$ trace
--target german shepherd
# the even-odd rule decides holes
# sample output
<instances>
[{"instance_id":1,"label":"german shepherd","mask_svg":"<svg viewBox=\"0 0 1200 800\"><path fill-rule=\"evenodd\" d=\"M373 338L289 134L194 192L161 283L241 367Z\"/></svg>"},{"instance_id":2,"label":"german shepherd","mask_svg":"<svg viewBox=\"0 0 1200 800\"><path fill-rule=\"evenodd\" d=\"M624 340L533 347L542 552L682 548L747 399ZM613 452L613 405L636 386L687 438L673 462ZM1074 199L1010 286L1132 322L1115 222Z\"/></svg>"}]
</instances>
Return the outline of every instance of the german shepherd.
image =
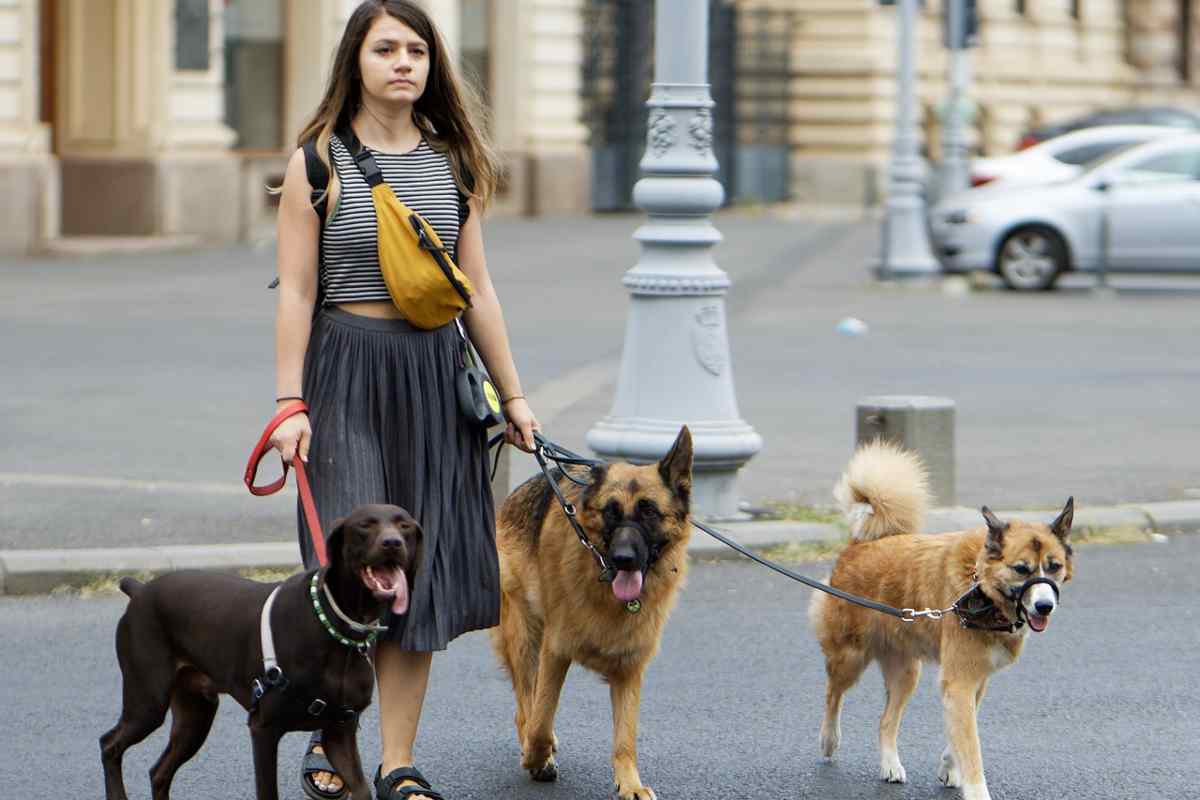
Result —
<instances>
[{"instance_id":1,"label":"german shepherd","mask_svg":"<svg viewBox=\"0 0 1200 800\"><path fill-rule=\"evenodd\" d=\"M601 675L610 685L614 732L612 762L617 795L623 800L651 800L655 793L642 783L637 766L636 743L642 675L659 648L662 632L687 574L686 548L691 535L690 513L693 449L690 431L683 426L669 452L657 463L641 466L621 463L569 470L587 486L580 488L556 470L552 475L575 508L582 530L615 573L611 582L601 582L597 559L580 541L543 475L521 485L502 505L497 530L502 595L500 625L491 632L496 652L511 678L516 699L515 725L522 750L522 765L536 781L555 781L558 775L554 721L560 694L568 668L574 661Z\"/></svg>"},{"instance_id":2,"label":"german shepherd","mask_svg":"<svg viewBox=\"0 0 1200 800\"><path fill-rule=\"evenodd\" d=\"M941 662L940 682L948 744L942 755L939 778L947 787L961 787L965 800L989 800L975 719L990 675L1018 659L1029 631L1045 632L1058 601L1057 586L1071 580L1073 567L1070 535L1073 516L1073 498L1049 526L1015 520L1003 522L983 506L984 527L936 535L918 535L929 500L926 472L916 455L879 441L859 449L833 492L851 524L851 541L836 561L830 585L904 609L948 608L977 584L970 603L984 612L979 628L965 628L953 612L938 621L923 618L910 623L815 592L809 608L810 621L825 656L828 685L820 741L822 755L831 759L840 743L840 714L843 696L873 660L880 664L888 695L879 730L881 780L903 784L907 778L897 752L897 735L903 711L918 682L922 661Z\"/></svg>"}]
</instances>

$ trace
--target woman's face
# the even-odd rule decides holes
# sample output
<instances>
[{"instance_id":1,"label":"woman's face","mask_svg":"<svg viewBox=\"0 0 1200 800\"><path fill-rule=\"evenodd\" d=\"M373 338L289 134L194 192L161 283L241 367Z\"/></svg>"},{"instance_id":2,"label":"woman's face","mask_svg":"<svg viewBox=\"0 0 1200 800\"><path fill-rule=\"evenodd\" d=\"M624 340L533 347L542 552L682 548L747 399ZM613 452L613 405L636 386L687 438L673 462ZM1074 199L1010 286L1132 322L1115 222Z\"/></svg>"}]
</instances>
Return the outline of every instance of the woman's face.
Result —
<instances>
[{"instance_id":1,"label":"woman's face","mask_svg":"<svg viewBox=\"0 0 1200 800\"><path fill-rule=\"evenodd\" d=\"M419 99L424 91L430 69L429 44L402 22L385 13L377 18L368 31L359 54L359 62L365 96L384 103L412 105Z\"/></svg>"}]
</instances>

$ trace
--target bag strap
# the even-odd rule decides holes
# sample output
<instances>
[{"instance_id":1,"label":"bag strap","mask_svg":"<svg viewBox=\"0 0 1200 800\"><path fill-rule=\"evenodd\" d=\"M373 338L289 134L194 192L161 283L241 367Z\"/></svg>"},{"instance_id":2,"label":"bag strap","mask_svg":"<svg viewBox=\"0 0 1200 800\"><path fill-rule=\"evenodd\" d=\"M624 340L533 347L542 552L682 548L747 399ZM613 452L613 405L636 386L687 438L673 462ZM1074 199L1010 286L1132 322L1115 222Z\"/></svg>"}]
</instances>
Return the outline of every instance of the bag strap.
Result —
<instances>
[{"instance_id":1,"label":"bag strap","mask_svg":"<svg viewBox=\"0 0 1200 800\"><path fill-rule=\"evenodd\" d=\"M321 221L322 228L327 218L328 200L328 187L330 180L330 173L324 162L320 158L316 148L316 138L304 143L302 147L304 154L307 179L312 189L311 202Z\"/></svg>"},{"instance_id":2,"label":"bag strap","mask_svg":"<svg viewBox=\"0 0 1200 800\"><path fill-rule=\"evenodd\" d=\"M336 135L350 154L356 166L366 181L369 187L373 188L384 182L384 177L382 172L370 151L364 148L354 132L350 131L338 131Z\"/></svg>"}]
</instances>

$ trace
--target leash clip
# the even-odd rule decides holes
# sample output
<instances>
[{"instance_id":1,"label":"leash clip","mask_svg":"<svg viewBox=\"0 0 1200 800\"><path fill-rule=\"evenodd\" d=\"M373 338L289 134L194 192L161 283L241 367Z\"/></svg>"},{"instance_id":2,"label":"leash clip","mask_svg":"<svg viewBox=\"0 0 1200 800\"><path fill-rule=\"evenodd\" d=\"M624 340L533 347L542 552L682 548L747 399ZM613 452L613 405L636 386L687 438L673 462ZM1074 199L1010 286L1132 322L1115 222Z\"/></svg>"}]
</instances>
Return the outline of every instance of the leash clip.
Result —
<instances>
[{"instance_id":1,"label":"leash clip","mask_svg":"<svg viewBox=\"0 0 1200 800\"><path fill-rule=\"evenodd\" d=\"M946 612L943 610L929 608L919 611L912 608L906 608L901 610L900 620L907 623L913 623L919 618L926 617L932 620L941 620Z\"/></svg>"}]
</instances>

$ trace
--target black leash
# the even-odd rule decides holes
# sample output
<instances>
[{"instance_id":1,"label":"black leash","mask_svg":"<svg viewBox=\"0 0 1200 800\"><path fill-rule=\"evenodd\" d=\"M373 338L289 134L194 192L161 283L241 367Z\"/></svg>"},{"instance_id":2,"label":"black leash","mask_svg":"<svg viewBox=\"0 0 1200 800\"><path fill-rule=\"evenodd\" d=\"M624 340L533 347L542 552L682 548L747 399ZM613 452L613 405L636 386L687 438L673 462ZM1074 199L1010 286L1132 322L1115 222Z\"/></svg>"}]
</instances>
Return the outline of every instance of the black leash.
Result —
<instances>
[{"instance_id":1,"label":"black leash","mask_svg":"<svg viewBox=\"0 0 1200 800\"><path fill-rule=\"evenodd\" d=\"M939 620L949 613L955 613L964 627L982 627L977 621L982 610L960 607L960 603L979 587L976 583L950 607L943 609L898 609L876 601L854 595L797 573L777 563L756 554L726 535L692 518L691 524L715 539L748 558L793 580L853 604L892 616L904 622L911 623L921 618ZM614 572L588 538L576 519L576 507L568 502L550 471L547 461L555 462L561 474L578 486L585 486L589 483L575 478L563 466L602 466L606 462L583 457L547 439L540 432L534 432L536 447L534 454L545 477L582 544L593 553L601 568L601 582L612 581ZM1049 579L1034 579L1022 587L1021 596L1036 582L1047 582L1053 586L1057 597L1057 587ZM503 434L498 434L489 441L489 448L499 443L503 446ZM1018 601L1018 615L1022 605Z\"/></svg>"},{"instance_id":2,"label":"black leash","mask_svg":"<svg viewBox=\"0 0 1200 800\"><path fill-rule=\"evenodd\" d=\"M956 610L952 607L947 609L925 609L919 611L911 608L897 609L888 605L854 595L797 573L777 563L756 554L730 538L707 525L692 518L691 523L699 529L748 558L783 575L817 590L822 591L856 605L884 613L906 622L914 622L917 618L926 617L936 620L941 619L944 614Z\"/></svg>"},{"instance_id":3,"label":"black leash","mask_svg":"<svg viewBox=\"0 0 1200 800\"><path fill-rule=\"evenodd\" d=\"M567 500L555 478L551 473L548 461L554 461L561 474L577 486L585 487L590 483L577 478L569 473L563 466L601 466L604 462L582 457L551 442L535 430L534 435L536 447L533 454L547 482L555 495L560 506L582 545L592 553L600 568L599 582L613 582L616 573L588 537L577 520L577 508ZM500 452L505 443L503 432L493 437L489 442L489 448L499 443L495 463L498 464Z\"/></svg>"}]
</instances>

